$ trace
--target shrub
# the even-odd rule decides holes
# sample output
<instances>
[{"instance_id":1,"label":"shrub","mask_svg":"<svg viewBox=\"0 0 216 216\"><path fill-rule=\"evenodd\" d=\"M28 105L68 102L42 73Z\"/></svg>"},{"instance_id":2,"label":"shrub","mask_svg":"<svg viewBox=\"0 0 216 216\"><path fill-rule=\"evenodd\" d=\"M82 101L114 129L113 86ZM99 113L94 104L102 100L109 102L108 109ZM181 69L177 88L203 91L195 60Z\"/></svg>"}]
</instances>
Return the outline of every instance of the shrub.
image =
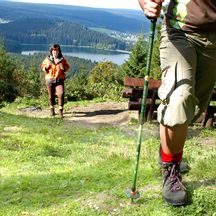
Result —
<instances>
[{"instance_id":1,"label":"shrub","mask_svg":"<svg viewBox=\"0 0 216 216\"><path fill-rule=\"evenodd\" d=\"M121 84L120 86L121 80L119 76L117 68L112 62L108 61L104 61L99 63L92 69L88 78L87 89L89 93L95 97L100 97L109 99L118 97L121 86Z\"/></svg>"}]
</instances>

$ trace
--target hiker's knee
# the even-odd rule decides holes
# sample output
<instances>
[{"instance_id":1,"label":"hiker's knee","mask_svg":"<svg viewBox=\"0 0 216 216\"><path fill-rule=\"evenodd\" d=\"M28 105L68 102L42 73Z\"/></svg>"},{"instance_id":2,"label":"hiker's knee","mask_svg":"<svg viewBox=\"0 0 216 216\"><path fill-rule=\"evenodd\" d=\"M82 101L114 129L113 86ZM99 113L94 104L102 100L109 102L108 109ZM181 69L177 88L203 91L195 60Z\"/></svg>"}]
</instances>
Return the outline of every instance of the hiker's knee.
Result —
<instances>
[{"instance_id":1,"label":"hiker's knee","mask_svg":"<svg viewBox=\"0 0 216 216\"><path fill-rule=\"evenodd\" d=\"M195 109L197 102L197 100L195 96L188 91L184 91L182 95L178 94L179 95L172 94L169 99L165 100L163 100L158 109L158 121L163 124L171 127L175 125L182 124L190 124L195 114Z\"/></svg>"}]
</instances>

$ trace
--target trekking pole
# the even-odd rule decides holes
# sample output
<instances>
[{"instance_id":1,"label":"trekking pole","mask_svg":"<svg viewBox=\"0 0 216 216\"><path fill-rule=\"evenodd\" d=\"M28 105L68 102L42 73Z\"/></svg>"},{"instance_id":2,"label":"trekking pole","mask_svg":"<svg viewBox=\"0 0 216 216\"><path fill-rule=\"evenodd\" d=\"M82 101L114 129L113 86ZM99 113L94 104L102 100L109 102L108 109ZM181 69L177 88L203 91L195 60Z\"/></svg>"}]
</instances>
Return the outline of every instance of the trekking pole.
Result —
<instances>
[{"instance_id":1,"label":"trekking pole","mask_svg":"<svg viewBox=\"0 0 216 216\"><path fill-rule=\"evenodd\" d=\"M147 56L147 62L146 67L144 80L143 93L141 103L141 110L139 122L138 138L137 142L136 153L136 157L134 169L133 179L132 183L133 182L131 189L129 189L126 193L129 198L131 198L132 203L134 198L135 199L136 199L140 197L140 195L139 191L136 190L136 186L138 171L138 166L139 162L141 145L142 137L142 133L143 125L145 120L146 106L147 97L148 89L149 77L150 73L150 69L152 57L153 46L154 40L155 31L156 23L157 19L152 19L154 20L151 20L150 30L149 37L148 51Z\"/></svg>"}]
</instances>

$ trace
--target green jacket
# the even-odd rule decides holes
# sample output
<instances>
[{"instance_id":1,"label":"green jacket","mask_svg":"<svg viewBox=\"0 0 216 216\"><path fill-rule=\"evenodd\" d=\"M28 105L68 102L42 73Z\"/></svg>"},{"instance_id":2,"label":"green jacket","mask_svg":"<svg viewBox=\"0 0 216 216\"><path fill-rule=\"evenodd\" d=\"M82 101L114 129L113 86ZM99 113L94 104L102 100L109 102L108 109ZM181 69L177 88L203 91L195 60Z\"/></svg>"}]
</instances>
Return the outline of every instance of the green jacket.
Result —
<instances>
[{"instance_id":1,"label":"green jacket","mask_svg":"<svg viewBox=\"0 0 216 216\"><path fill-rule=\"evenodd\" d=\"M165 18L166 23L170 26L179 29L192 32L216 32L216 0L171 0L168 6L168 7Z\"/></svg>"}]
</instances>

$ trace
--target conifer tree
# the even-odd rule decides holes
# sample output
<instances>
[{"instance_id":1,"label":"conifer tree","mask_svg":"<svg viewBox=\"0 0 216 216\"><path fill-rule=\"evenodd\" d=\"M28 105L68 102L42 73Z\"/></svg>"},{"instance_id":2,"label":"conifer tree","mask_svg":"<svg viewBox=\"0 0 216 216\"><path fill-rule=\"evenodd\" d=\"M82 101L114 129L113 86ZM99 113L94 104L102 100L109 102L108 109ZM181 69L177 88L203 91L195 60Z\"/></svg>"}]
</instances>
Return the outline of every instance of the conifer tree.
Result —
<instances>
[{"instance_id":1,"label":"conifer tree","mask_svg":"<svg viewBox=\"0 0 216 216\"><path fill-rule=\"evenodd\" d=\"M131 53L128 60L123 64L121 69L122 73L124 76L137 77L143 77L144 75L144 71L146 64L146 58L147 54L146 49L146 43L144 40L144 36L140 36L137 41L135 45L132 49Z\"/></svg>"},{"instance_id":2,"label":"conifer tree","mask_svg":"<svg viewBox=\"0 0 216 216\"><path fill-rule=\"evenodd\" d=\"M120 73L123 77L122 78L126 76L135 77L144 77L147 57L147 53L148 45L146 41L144 40L144 36L140 36L137 41L134 47L133 48L128 60L122 65L120 69ZM160 59L159 54L160 34L160 26L161 25L157 26L157 31L155 35L155 39L153 49L151 65L151 71L150 76L155 79L159 79L160 77Z\"/></svg>"},{"instance_id":3,"label":"conifer tree","mask_svg":"<svg viewBox=\"0 0 216 216\"><path fill-rule=\"evenodd\" d=\"M14 73L15 69L16 71L16 66L13 62L11 58L6 54L4 47L3 41L1 39L0 41L0 106L2 106L3 102L11 102L15 99L17 94L16 83Z\"/></svg>"}]
</instances>

